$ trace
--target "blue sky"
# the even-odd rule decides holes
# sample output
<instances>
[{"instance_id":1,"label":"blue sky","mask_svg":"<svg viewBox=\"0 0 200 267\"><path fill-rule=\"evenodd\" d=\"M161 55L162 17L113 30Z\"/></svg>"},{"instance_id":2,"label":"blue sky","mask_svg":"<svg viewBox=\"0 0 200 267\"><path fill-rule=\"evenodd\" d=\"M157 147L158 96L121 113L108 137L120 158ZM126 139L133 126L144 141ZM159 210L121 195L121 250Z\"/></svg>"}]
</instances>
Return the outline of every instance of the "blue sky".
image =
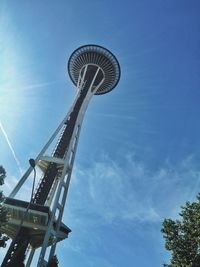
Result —
<instances>
[{"instance_id":1,"label":"blue sky","mask_svg":"<svg viewBox=\"0 0 200 267\"><path fill-rule=\"evenodd\" d=\"M74 87L68 76L66 67L69 56L78 46L90 43L99 44L111 50L119 60L122 72L121 79L116 89L108 94L93 98L85 117L80 139L73 176L63 220L73 230L68 239L58 245L57 252L60 266L93 267L119 267L126 266L157 267L168 261L169 253L165 251L162 236L160 232L162 220L166 217L177 218L180 207L187 200L194 200L200 186L200 125L199 121L200 79L200 36L199 1L174 0L100 1L93 0L81 1L46 1L22 1L1 0L0 7L0 162L7 170L7 179L3 192L8 195L20 177L20 169L25 172L30 157L35 157L68 110L75 96ZM24 198L30 187L28 183L19 195Z\"/></svg>"}]
</instances>

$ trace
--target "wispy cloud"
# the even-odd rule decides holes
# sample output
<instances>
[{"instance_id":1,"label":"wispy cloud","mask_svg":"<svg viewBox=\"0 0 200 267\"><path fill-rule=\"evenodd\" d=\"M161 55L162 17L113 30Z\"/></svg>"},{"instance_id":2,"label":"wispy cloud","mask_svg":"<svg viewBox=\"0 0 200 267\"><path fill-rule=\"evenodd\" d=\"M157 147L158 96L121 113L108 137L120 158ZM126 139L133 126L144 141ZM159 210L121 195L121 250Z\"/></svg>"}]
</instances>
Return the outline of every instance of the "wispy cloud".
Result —
<instances>
[{"instance_id":1,"label":"wispy cloud","mask_svg":"<svg viewBox=\"0 0 200 267\"><path fill-rule=\"evenodd\" d=\"M21 89L26 90L30 89L41 88L55 84L59 83L60 82L62 81L60 80L53 80L55 81L50 81L46 82L38 83L27 85L21 87Z\"/></svg>"},{"instance_id":2,"label":"wispy cloud","mask_svg":"<svg viewBox=\"0 0 200 267\"><path fill-rule=\"evenodd\" d=\"M14 150L12 145L6 132L1 122L0 123L0 128L3 135L12 154L13 157L16 163L20 173L22 176L23 171L22 173L22 169L19 161Z\"/></svg>"},{"instance_id":3,"label":"wispy cloud","mask_svg":"<svg viewBox=\"0 0 200 267\"><path fill-rule=\"evenodd\" d=\"M127 120L125 119L130 120L136 120L136 117L132 116L124 115L126 116L124 116L113 114L98 113L93 114L96 116L101 116L102 118L102 116L110 118L118 119L122 119Z\"/></svg>"},{"instance_id":4,"label":"wispy cloud","mask_svg":"<svg viewBox=\"0 0 200 267\"><path fill-rule=\"evenodd\" d=\"M178 216L180 208L187 200L194 200L198 190L197 186L200 182L200 171L193 157L189 157L174 166L167 161L160 167L156 170L151 170L143 163L138 161L131 155L127 155L123 161L123 166L120 162L115 162L107 156L95 163L89 168L84 169L76 166L75 172L76 182L71 186L72 194L72 210L69 206L69 210L77 224L81 216L88 218L94 223L112 223L114 220L143 223L148 222L160 222L166 217L174 217Z\"/></svg>"},{"instance_id":5,"label":"wispy cloud","mask_svg":"<svg viewBox=\"0 0 200 267\"><path fill-rule=\"evenodd\" d=\"M151 199L148 193L142 192L144 190L143 181L147 177L148 173L144 166L140 163L132 162L131 165L125 167L125 170L118 164L107 158L105 162L100 162L96 163L93 169L85 176L89 178L89 194L95 207L95 209L104 220L111 223L115 220L130 221L154 221L161 220L159 216L151 202Z\"/></svg>"},{"instance_id":6,"label":"wispy cloud","mask_svg":"<svg viewBox=\"0 0 200 267\"><path fill-rule=\"evenodd\" d=\"M83 257L89 252L91 256L94 251L104 248L105 242L109 243L108 238L113 238L112 248L115 247L116 251L126 251L132 252L128 245L117 242L118 238L113 236L118 232L126 238L129 233L144 238L144 235L151 231L151 237L156 240L160 244L159 253L162 249L161 224L164 218L172 218L176 219L179 216L180 208L187 200L193 201L198 191L200 182L200 170L197 159L192 155L173 165L168 159L158 167L153 169L148 164L137 159L135 155L130 153L122 156L115 161L106 155L102 155L90 162L87 166L76 164L74 170L68 198L69 205L66 205L66 210L63 220L73 231L63 248L63 254L66 249ZM90 258L90 262L87 262L87 266L97 266L92 264L99 261L95 256ZM108 261L107 265L102 263L98 266L116 266L112 261ZM132 241L135 245L134 237Z\"/></svg>"}]
</instances>

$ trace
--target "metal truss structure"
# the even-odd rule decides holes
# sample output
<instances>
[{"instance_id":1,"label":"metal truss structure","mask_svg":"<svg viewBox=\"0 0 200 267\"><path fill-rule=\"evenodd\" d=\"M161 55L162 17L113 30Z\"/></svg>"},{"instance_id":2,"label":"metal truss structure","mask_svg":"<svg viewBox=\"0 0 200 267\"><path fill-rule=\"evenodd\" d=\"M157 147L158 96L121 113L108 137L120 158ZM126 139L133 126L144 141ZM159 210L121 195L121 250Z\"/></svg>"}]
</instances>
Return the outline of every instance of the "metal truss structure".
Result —
<instances>
[{"instance_id":1,"label":"metal truss structure","mask_svg":"<svg viewBox=\"0 0 200 267\"><path fill-rule=\"evenodd\" d=\"M94 45L86 45L79 48L73 52L68 62L68 70L70 78L77 88L77 94L75 100L68 113L39 154L35 160L35 164L41 169L43 174L37 186L32 199L30 202L20 200L15 198L19 190L23 190L22 186L32 172L33 168L31 166L25 173L4 203L9 213L10 218L7 224L1 227L0 231L11 237L12 241L1 266L2 267L30 267L36 249L40 249L40 252L37 267L45 267L55 254L56 244L66 238L71 231L62 221L62 218L68 191L79 137L83 118L89 102L92 96L106 93L112 90L117 84L120 78L120 66L115 56L108 50L100 46ZM46 155L47 151L56 139L57 143L51 155ZM46 253L49 246L50 252Z\"/></svg>"}]
</instances>

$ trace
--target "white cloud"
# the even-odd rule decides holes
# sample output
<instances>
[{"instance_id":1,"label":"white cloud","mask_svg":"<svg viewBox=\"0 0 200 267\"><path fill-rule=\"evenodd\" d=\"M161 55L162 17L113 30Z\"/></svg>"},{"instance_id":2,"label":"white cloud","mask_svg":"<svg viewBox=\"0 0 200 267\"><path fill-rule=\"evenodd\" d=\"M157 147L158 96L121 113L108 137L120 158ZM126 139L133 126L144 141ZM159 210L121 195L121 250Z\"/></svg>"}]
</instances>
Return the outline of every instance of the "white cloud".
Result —
<instances>
[{"instance_id":1,"label":"white cloud","mask_svg":"<svg viewBox=\"0 0 200 267\"><path fill-rule=\"evenodd\" d=\"M173 166L168 162L164 163L162 167L155 171L150 170L145 164L136 160L134 156L128 155L124 165L113 161L109 158L105 157L97 162L94 162L92 166L86 169L76 166L74 177L76 177L75 182L70 189L71 202L68 208L74 220L78 223L80 216L85 216L89 220L96 221L96 223L111 223L116 220L135 222L160 222L166 217L177 217L180 210L180 206L184 204L186 200L194 200L198 190L197 186L200 182L200 171L195 163L195 159L191 156L179 163ZM76 215L79 218L75 219Z\"/></svg>"},{"instance_id":2,"label":"white cloud","mask_svg":"<svg viewBox=\"0 0 200 267\"><path fill-rule=\"evenodd\" d=\"M92 200L92 203L95 207L96 212L106 220L111 222L115 219L128 220L137 220L141 221L146 220L155 220L159 217L153 207L151 207L149 201L147 201L142 197L140 200L137 191L137 186L134 181L137 180L139 184L141 182L137 179L144 179L146 174L144 168L139 164L134 166L134 171L131 176L127 175L127 171L124 171L113 162L108 160L107 162L101 163L96 163L93 169L86 175L89 179L89 193Z\"/></svg>"}]
</instances>

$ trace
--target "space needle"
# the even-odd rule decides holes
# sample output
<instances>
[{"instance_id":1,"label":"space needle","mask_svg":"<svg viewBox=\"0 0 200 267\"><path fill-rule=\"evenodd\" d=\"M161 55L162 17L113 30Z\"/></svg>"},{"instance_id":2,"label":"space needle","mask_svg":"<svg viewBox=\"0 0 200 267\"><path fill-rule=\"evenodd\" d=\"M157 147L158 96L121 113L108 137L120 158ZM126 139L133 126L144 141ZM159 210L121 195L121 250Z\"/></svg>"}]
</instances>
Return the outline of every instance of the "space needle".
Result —
<instances>
[{"instance_id":1,"label":"space needle","mask_svg":"<svg viewBox=\"0 0 200 267\"><path fill-rule=\"evenodd\" d=\"M70 57L68 63L68 73L77 90L75 99L68 113L34 160L30 161L30 166L11 193L6 199L4 205L8 211L9 219L7 223L1 227L0 231L10 237L12 241L4 258L1 267L30 267L36 250L39 250L37 261L37 267L48 267L55 254L57 243L65 239L71 231L64 223L62 219L70 182L80 132L84 115L90 100L93 95L99 95L107 93L114 89L118 83L120 78L120 66L115 56L107 49L98 45L84 45L75 50ZM34 170L36 165L42 170L42 175L38 183L31 196L30 202L22 200L16 198L17 193L23 190L23 184ZM50 156L48 153L53 144L55 146Z\"/></svg>"}]
</instances>

